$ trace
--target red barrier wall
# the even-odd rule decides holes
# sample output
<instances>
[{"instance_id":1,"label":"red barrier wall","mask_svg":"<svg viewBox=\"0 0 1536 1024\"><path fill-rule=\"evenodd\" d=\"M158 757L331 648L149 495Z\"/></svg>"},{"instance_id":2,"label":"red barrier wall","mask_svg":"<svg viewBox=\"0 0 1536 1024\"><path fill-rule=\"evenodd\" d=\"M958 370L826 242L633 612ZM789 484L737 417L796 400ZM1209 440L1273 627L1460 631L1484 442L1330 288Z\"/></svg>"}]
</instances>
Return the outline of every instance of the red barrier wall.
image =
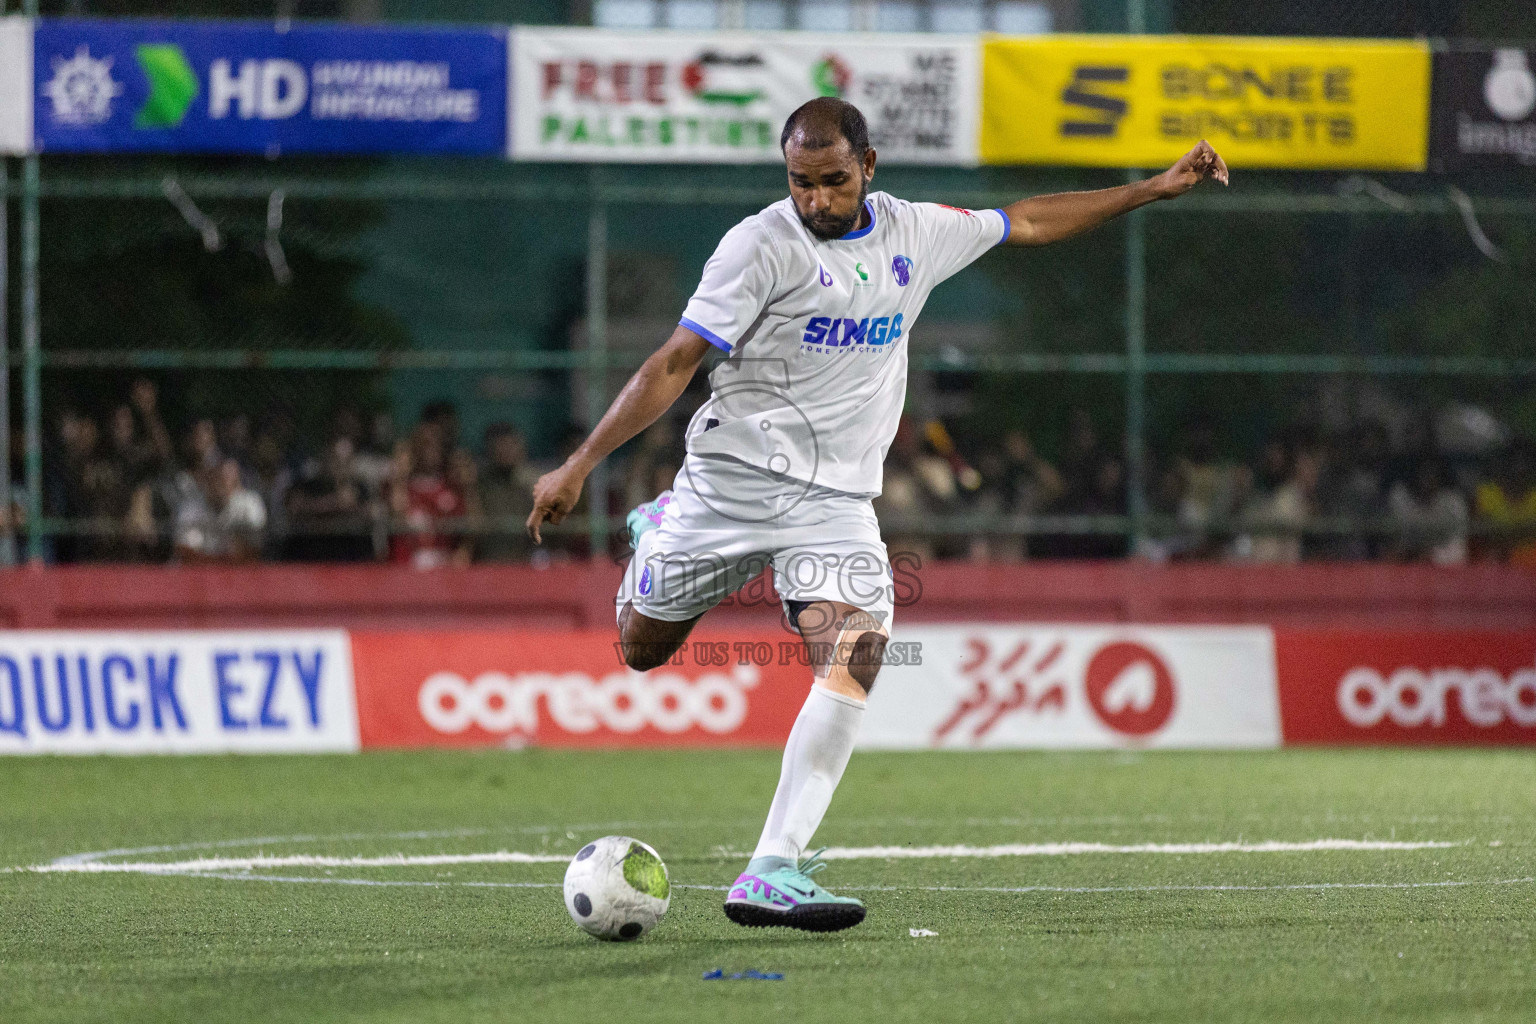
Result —
<instances>
[{"instance_id":1,"label":"red barrier wall","mask_svg":"<svg viewBox=\"0 0 1536 1024\"><path fill-rule=\"evenodd\" d=\"M1165 565L1118 562L1005 565L931 564L907 575L916 603L897 607L897 622L961 620L976 621L1204 623L1260 623L1278 626L1504 630L1536 628L1536 573L1504 566L1439 567L1362 564L1281 566ZM420 572L394 566L68 567L0 571L0 628L129 628L296 626L482 628L486 627L608 629L613 621L613 598L622 570L611 564L580 564L537 569L525 565ZM774 607L720 607L708 620L716 629L764 622L779 613Z\"/></svg>"}]
</instances>

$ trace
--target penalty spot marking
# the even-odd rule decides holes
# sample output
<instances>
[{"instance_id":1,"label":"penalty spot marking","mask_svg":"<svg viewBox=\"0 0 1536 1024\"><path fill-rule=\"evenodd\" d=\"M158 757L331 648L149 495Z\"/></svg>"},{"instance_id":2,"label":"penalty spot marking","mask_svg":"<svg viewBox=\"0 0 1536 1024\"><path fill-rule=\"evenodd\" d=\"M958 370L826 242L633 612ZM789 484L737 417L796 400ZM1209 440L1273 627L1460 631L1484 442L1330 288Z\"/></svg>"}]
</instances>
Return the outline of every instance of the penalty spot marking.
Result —
<instances>
[{"instance_id":1,"label":"penalty spot marking","mask_svg":"<svg viewBox=\"0 0 1536 1024\"><path fill-rule=\"evenodd\" d=\"M978 846L957 845L912 847L906 846L830 847L820 855L826 860L988 858L1112 854L1153 855L1191 855L1237 853L1279 853L1337 851L1399 851L1454 848L1466 842L1322 839L1306 841L1114 844L1075 842ZM367 868L422 867L476 864L567 864L570 854L544 854L502 850L489 853L361 856L347 857L302 854L237 857L205 857L179 861L110 861L86 859L90 854L63 858L50 863L6 869L38 873L83 873L204 874L301 867L326 868Z\"/></svg>"}]
</instances>

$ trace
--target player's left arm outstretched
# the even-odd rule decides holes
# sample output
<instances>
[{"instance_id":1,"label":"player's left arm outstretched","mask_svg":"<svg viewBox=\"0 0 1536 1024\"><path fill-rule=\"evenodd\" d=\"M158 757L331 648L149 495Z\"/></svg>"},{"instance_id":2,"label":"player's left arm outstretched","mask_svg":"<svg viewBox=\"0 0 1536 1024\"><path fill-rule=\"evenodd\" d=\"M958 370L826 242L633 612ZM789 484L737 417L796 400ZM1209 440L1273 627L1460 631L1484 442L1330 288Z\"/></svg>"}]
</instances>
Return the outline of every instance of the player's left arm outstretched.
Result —
<instances>
[{"instance_id":1,"label":"player's left arm outstretched","mask_svg":"<svg viewBox=\"0 0 1536 1024\"><path fill-rule=\"evenodd\" d=\"M1092 229L1109 220L1155 201L1176 198L1206 179L1213 179L1226 186L1230 181L1226 163L1204 139L1167 170L1150 178L1108 189L1037 196L1017 201L1003 209L1009 218L1010 229L1005 242L1015 245L1038 246L1060 241Z\"/></svg>"}]
</instances>

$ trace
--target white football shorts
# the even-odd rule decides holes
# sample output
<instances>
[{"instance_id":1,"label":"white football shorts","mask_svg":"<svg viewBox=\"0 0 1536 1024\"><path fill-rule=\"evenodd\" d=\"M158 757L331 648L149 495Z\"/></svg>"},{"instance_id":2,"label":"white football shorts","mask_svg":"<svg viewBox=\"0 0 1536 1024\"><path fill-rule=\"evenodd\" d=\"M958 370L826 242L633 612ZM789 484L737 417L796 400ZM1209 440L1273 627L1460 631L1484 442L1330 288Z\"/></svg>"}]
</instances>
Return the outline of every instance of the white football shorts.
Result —
<instances>
[{"instance_id":1,"label":"white football shorts","mask_svg":"<svg viewBox=\"0 0 1536 1024\"><path fill-rule=\"evenodd\" d=\"M668 621L685 621L706 612L771 566L775 589L783 602L840 601L870 613L890 630L894 605L894 585L889 559L869 497L832 490L750 466L732 458L689 455L674 481L672 501L665 508L661 524L642 538L640 551L630 563L616 599L616 612L633 600L635 609L648 617Z\"/></svg>"}]
</instances>

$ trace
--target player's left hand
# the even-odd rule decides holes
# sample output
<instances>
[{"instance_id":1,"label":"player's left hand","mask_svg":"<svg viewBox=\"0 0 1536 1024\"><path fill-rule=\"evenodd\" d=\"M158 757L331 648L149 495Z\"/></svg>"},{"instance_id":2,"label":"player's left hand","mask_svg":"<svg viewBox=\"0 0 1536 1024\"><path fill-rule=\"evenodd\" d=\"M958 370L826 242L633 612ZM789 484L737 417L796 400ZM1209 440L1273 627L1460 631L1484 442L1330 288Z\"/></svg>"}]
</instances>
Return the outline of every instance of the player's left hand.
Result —
<instances>
[{"instance_id":1,"label":"player's left hand","mask_svg":"<svg viewBox=\"0 0 1536 1024\"><path fill-rule=\"evenodd\" d=\"M1201 140L1196 146L1182 157L1170 168L1157 177L1161 198L1174 198L1192 189L1200 182L1207 179L1213 179L1225 186L1229 184L1229 171L1224 161L1205 140Z\"/></svg>"}]
</instances>

